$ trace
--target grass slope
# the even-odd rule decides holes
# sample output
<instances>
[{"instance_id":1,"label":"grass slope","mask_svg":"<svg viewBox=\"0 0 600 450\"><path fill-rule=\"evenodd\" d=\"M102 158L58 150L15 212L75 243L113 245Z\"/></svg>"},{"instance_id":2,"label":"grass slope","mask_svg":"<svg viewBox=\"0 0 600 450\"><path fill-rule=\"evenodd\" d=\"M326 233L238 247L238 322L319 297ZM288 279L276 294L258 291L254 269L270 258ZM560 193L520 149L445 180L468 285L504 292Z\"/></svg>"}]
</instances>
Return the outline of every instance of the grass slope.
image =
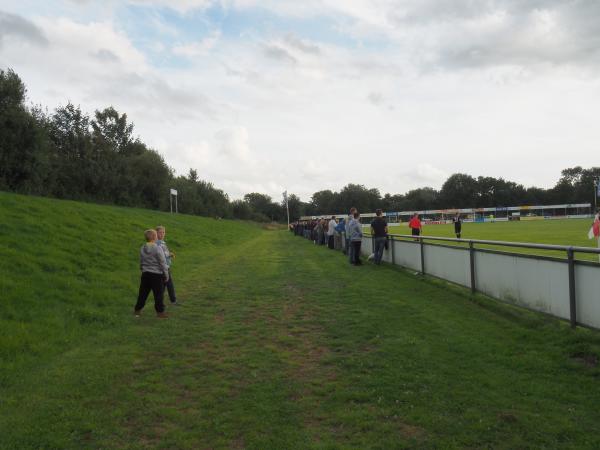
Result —
<instances>
[{"instance_id":1,"label":"grass slope","mask_svg":"<svg viewBox=\"0 0 600 450\"><path fill-rule=\"evenodd\" d=\"M255 226L233 221L221 221L182 215L172 215L155 211L123 208L10 194L0 192L0 291L2 295L2 312L0 320L0 387L14 377L13 371L30 362L38 363L42 359L50 360L56 355L78 344L81 336L102 330L112 330L128 323L128 318L123 315L133 309L139 283L139 247L144 243L143 230L161 224L167 227L167 240L179 257L174 269L174 279L177 284L177 265L186 266L239 243L260 230Z\"/></svg>"},{"instance_id":2,"label":"grass slope","mask_svg":"<svg viewBox=\"0 0 600 450\"><path fill-rule=\"evenodd\" d=\"M1 325L47 327L58 334L30 337L29 346L38 353L28 356L2 352L2 382L0 396L0 448L276 448L596 448L600 446L599 332L579 329L572 331L562 322L479 297L469 297L464 290L416 277L389 266L351 267L341 255L284 232L266 231L246 225L194 218L162 216L156 213L2 195L2 229L11 228L1 241L16 237L33 239L24 252L10 254L14 264L1 267L15 287L25 293L36 288L25 281L53 283L31 252L38 247L48 224L67 230L65 223L83 220L77 211L100 224L98 239L88 239L85 226L68 238L58 239L56 245L82 252L90 245L112 258L117 271L93 253L81 264L87 270L98 270L98 287L105 293L90 300L84 285L77 300L66 294L68 284L53 297L43 295L11 299L12 316ZM137 282L136 251L140 226L155 223L158 216L166 224L172 245L179 250L175 280L186 305L174 310L166 322L154 318L151 309L138 320L130 312ZM23 200L39 208L36 227L27 228L28 212L17 209ZM75 287L74 265L54 274ZM31 259L30 274L18 277L18 261ZM82 317L105 317L103 321L84 320L67 310L88 312ZM116 227L126 228L110 237L101 234ZM107 284L102 277L118 277Z\"/></svg>"}]
</instances>

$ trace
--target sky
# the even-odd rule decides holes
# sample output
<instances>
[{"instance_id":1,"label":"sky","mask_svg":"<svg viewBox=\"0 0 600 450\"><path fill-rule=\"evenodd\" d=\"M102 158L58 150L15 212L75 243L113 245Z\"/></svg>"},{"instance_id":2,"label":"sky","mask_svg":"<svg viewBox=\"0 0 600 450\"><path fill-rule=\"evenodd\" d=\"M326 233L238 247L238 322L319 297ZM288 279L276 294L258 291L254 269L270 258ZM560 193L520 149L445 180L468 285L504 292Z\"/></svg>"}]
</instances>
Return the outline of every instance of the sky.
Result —
<instances>
[{"instance_id":1,"label":"sky","mask_svg":"<svg viewBox=\"0 0 600 450\"><path fill-rule=\"evenodd\" d=\"M528 186L553 187L563 168L599 166L600 118L600 0L107 0L0 0L0 69L12 68L28 87L28 101L50 110L71 102L90 114L111 105L135 124L134 134L161 154L179 176L192 169L236 200L248 192L262 192L280 201L284 189L308 202L312 193L326 188L336 191L353 182L394 194L425 186L438 189L452 173L502 177Z\"/></svg>"}]
</instances>

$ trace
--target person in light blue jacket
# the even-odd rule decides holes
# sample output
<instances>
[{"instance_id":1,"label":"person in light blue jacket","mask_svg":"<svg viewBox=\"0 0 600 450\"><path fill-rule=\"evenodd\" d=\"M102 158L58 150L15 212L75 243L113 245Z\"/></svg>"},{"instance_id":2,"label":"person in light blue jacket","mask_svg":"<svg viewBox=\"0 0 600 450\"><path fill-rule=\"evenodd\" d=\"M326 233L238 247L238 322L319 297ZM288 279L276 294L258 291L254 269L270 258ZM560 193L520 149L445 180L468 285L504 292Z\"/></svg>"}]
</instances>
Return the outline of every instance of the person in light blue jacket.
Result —
<instances>
[{"instance_id":1,"label":"person in light blue jacket","mask_svg":"<svg viewBox=\"0 0 600 450\"><path fill-rule=\"evenodd\" d=\"M362 264L360 257L360 249L361 247L363 234L362 230L362 226L359 219L361 215L355 211L353 219L350 223L348 228L349 228L350 237L352 252L352 257L351 264L358 266Z\"/></svg>"},{"instance_id":2,"label":"person in light blue jacket","mask_svg":"<svg viewBox=\"0 0 600 450\"><path fill-rule=\"evenodd\" d=\"M353 206L350 210L350 213L345 221L345 240L344 253L348 255L349 261L351 264L353 260L349 228L350 224L354 217L354 214L357 210Z\"/></svg>"}]
</instances>

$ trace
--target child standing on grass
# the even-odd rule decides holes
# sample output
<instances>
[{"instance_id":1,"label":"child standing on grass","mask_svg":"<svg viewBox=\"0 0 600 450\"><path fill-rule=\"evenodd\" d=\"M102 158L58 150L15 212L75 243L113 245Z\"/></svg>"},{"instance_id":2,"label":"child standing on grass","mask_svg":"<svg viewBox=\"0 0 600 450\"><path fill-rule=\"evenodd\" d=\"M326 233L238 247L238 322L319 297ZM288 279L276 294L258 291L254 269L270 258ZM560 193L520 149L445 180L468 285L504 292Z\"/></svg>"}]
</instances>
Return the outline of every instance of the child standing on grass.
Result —
<instances>
[{"instance_id":1,"label":"child standing on grass","mask_svg":"<svg viewBox=\"0 0 600 450\"><path fill-rule=\"evenodd\" d=\"M150 229L143 232L147 243L140 249L140 268L142 272L138 298L134 311L135 316L139 317L151 290L154 297L156 314L160 318L166 318L168 317L164 310L163 298L164 290L164 284L169 281L169 271L163 250L156 245L157 234L155 230Z\"/></svg>"},{"instance_id":2,"label":"child standing on grass","mask_svg":"<svg viewBox=\"0 0 600 450\"><path fill-rule=\"evenodd\" d=\"M157 226L156 229L157 234L157 238L156 242L157 246L163 250L168 268L169 268L169 278L166 284L166 286L168 293L169 299L172 305L178 305L173 281L171 271L170 273L170 268L172 264L172 259L174 259L175 255L174 253L170 251L164 239L166 234L166 230L164 226Z\"/></svg>"}]
</instances>

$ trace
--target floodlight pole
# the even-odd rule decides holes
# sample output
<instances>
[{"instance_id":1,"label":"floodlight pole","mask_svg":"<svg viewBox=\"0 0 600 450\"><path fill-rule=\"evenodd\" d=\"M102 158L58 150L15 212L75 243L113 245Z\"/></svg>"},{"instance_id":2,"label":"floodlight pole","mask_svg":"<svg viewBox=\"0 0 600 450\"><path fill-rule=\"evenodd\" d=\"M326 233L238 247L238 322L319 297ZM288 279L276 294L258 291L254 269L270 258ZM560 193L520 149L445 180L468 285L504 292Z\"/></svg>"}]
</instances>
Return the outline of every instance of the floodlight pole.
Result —
<instances>
[{"instance_id":1,"label":"floodlight pole","mask_svg":"<svg viewBox=\"0 0 600 450\"><path fill-rule=\"evenodd\" d=\"M288 231L290 227L289 206L288 197L287 190L283 192L283 197L286 204L287 217L287 221Z\"/></svg>"},{"instance_id":2,"label":"floodlight pole","mask_svg":"<svg viewBox=\"0 0 600 450\"><path fill-rule=\"evenodd\" d=\"M600 183L600 177L596 177L596 178L594 181L594 209L593 214L596 214L596 211L598 211L597 198L598 200L598 186Z\"/></svg>"}]
</instances>

